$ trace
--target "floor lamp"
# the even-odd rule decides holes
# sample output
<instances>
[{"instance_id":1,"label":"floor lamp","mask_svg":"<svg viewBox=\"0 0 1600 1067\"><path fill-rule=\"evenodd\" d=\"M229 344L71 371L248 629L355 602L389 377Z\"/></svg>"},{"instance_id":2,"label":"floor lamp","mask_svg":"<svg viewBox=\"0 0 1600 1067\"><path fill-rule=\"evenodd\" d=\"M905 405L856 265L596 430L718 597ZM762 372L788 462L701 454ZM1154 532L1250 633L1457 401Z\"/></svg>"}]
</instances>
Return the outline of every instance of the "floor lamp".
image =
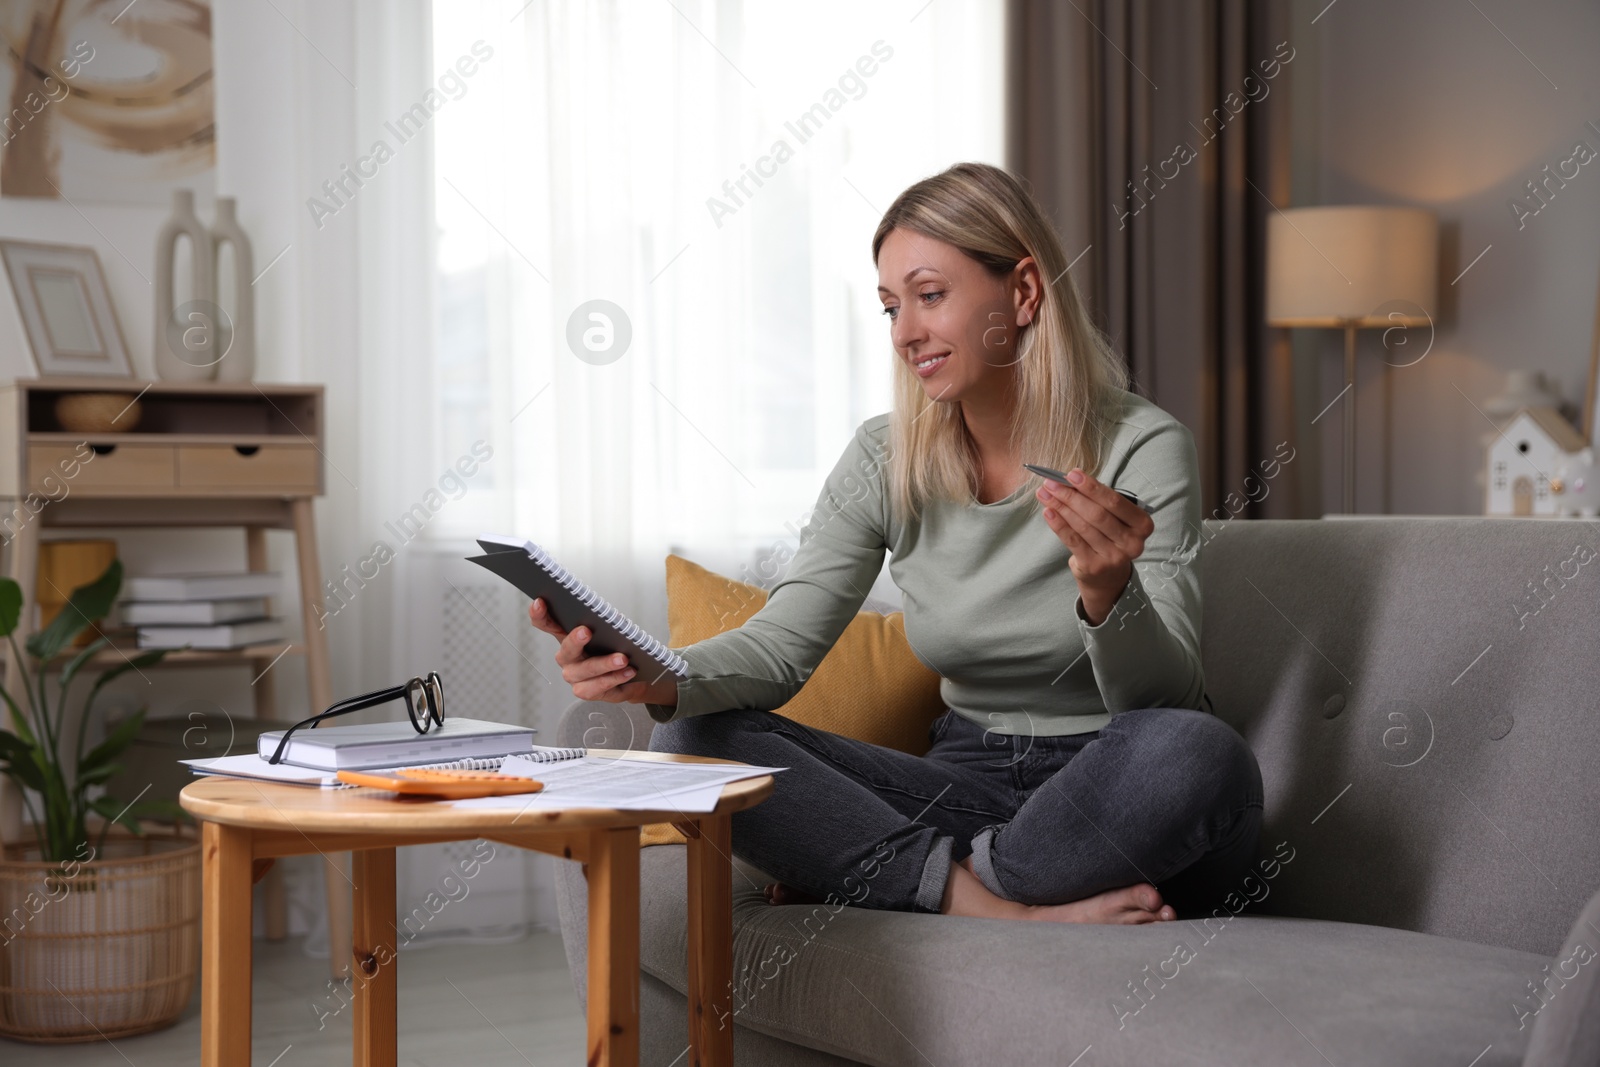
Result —
<instances>
[{"instance_id":1,"label":"floor lamp","mask_svg":"<svg viewBox=\"0 0 1600 1067\"><path fill-rule=\"evenodd\" d=\"M1346 514L1355 513L1355 375L1356 331L1363 328L1424 327L1431 324L1436 304L1438 226L1432 211L1407 207L1339 206L1298 208L1277 211L1268 217L1266 320L1272 326L1344 329L1346 398L1344 411L1343 508ZM1395 341L1414 342L1402 335Z\"/></svg>"}]
</instances>

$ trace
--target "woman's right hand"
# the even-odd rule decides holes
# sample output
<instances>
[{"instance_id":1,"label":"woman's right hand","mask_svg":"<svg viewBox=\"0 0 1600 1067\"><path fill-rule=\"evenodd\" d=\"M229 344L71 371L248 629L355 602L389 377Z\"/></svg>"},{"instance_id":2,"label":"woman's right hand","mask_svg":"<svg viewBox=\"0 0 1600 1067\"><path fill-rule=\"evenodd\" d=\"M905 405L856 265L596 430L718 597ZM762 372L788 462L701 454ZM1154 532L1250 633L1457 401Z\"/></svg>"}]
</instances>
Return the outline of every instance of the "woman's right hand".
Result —
<instances>
[{"instance_id":1,"label":"woman's right hand","mask_svg":"<svg viewBox=\"0 0 1600 1067\"><path fill-rule=\"evenodd\" d=\"M534 627L557 638L560 643L555 659L562 670L562 676L579 699L615 703L648 703L674 707L677 702L677 678L662 667L659 677L654 679L640 677L624 655L618 654L587 656L584 650L593 635L588 628L580 626L569 633L558 626L550 616L543 600L539 597L530 605L529 617Z\"/></svg>"}]
</instances>

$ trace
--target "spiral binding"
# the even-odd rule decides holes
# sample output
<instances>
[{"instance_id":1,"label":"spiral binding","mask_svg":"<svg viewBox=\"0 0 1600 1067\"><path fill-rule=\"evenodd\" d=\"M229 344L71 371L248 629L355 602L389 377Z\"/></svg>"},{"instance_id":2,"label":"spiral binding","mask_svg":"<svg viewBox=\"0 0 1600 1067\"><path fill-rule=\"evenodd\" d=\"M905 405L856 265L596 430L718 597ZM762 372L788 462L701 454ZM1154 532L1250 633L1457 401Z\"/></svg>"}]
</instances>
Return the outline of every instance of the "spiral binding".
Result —
<instances>
[{"instance_id":1,"label":"spiral binding","mask_svg":"<svg viewBox=\"0 0 1600 1067\"><path fill-rule=\"evenodd\" d=\"M534 746L529 753L520 753L519 755L534 762L543 763L555 762L585 757L586 753L585 747L560 747Z\"/></svg>"},{"instance_id":2,"label":"spiral binding","mask_svg":"<svg viewBox=\"0 0 1600 1067\"><path fill-rule=\"evenodd\" d=\"M630 620L557 562L539 546L530 542L527 546L532 559L566 590L626 639L641 649L652 659L680 678L686 678L689 672L686 662L657 639Z\"/></svg>"},{"instance_id":3,"label":"spiral binding","mask_svg":"<svg viewBox=\"0 0 1600 1067\"><path fill-rule=\"evenodd\" d=\"M499 770L506 756L465 758L453 761L411 766L395 769L416 770L453 769L468 770ZM585 757L586 749L582 747L560 747L534 746L529 752L514 753L519 757L540 763L549 763Z\"/></svg>"},{"instance_id":4,"label":"spiral binding","mask_svg":"<svg viewBox=\"0 0 1600 1067\"><path fill-rule=\"evenodd\" d=\"M391 768L393 770L452 770L499 771L508 756L465 758L452 761ZM516 754L537 763L550 763L585 757L587 753L584 747L560 747L534 746L531 751ZM331 788L350 789L362 787L349 783L339 782Z\"/></svg>"},{"instance_id":5,"label":"spiral binding","mask_svg":"<svg viewBox=\"0 0 1600 1067\"><path fill-rule=\"evenodd\" d=\"M394 768L398 770L453 770L498 771L505 758L501 757L473 758L464 758L452 761Z\"/></svg>"}]
</instances>

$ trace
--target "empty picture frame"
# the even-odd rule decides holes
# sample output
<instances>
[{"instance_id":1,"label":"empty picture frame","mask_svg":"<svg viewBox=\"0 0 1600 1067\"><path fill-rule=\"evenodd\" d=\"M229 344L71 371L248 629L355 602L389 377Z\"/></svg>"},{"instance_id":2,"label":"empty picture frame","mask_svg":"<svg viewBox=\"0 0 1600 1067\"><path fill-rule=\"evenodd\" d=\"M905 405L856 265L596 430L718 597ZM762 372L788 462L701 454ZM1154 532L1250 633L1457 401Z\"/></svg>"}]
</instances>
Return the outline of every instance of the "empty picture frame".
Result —
<instances>
[{"instance_id":1,"label":"empty picture frame","mask_svg":"<svg viewBox=\"0 0 1600 1067\"><path fill-rule=\"evenodd\" d=\"M0 239L0 250L39 375L133 376L130 361L97 254L93 248Z\"/></svg>"}]
</instances>

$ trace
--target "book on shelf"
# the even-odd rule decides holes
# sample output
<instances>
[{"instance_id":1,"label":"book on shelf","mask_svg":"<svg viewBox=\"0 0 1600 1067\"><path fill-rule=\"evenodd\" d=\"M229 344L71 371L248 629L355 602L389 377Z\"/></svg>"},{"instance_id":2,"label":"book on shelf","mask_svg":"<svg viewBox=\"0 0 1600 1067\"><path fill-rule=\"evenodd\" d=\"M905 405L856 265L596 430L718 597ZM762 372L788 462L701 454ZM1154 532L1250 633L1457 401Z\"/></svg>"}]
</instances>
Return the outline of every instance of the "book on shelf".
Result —
<instances>
[{"instance_id":1,"label":"book on shelf","mask_svg":"<svg viewBox=\"0 0 1600 1067\"><path fill-rule=\"evenodd\" d=\"M238 572L234 573L219 573L134 576L128 579L122 595L129 601L183 601L216 600L272 596L280 590L280 576L272 572Z\"/></svg>"},{"instance_id":2,"label":"book on shelf","mask_svg":"<svg viewBox=\"0 0 1600 1067\"><path fill-rule=\"evenodd\" d=\"M263 596L213 600L169 601L123 601L120 606L122 623L130 626L169 625L207 626L233 622L260 619L267 616L267 603Z\"/></svg>"},{"instance_id":3,"label":"book on shelf","mask_svg":"<svg viewBox=\"0 0 1600 1067\"><path fill-rule=\"evenodd\" d=\"M401 767L532 754L534 728L470 719L451 718L422 735L407 721L297 729L285 747L282 762L299 767L328 771ZM263 763L273 755L285 733L280 730L258 735L258 755ZM467 769L498 769L480 766Z\"/></svg>"},{"instance_id":4,"label":"book on shelf","mask_svg":"<svg viewBox=\"0 0 1600 1067\"><path fill-rule=\"evenodd\" d=\"M229 650L251 645L284 640L286 631L281 619L269 618L207 626L150 625L137 627L137 646L142 649L174 649L186 646L207 650Z\"/></svg>"}]
</instances>

